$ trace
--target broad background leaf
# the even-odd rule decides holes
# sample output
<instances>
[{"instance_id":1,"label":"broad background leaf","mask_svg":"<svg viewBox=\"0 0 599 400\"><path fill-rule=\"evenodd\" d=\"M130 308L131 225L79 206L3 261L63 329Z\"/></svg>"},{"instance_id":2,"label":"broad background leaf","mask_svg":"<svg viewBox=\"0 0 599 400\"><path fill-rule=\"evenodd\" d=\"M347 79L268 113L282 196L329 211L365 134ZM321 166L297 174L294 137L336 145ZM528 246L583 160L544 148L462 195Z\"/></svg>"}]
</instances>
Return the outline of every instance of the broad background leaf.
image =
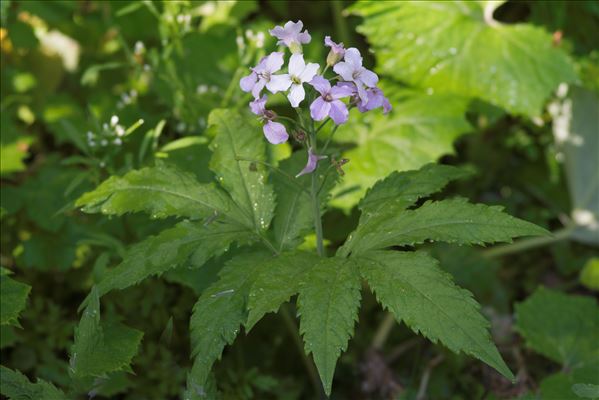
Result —
<instances>
[{"instance_id":1,"label":"broad background leaf","mask_svg":"<svg viewBox=\"0 0 599 400\"><path fill-rule=\"evenodd\" d=\"M482 99L504 108L512 113L533 116L540 115L543 104L553 90L562 82L572 82L577 80L572 63L565 53L553 45L551 35L541 28L528 24L503 25L492 18L492 12L498 3L467 1L426 1L390 2L359 2L350 9L355 13L364 16L365 20L358 30L365 35L374 48L380 72L423 88L430 88L436 92L449 92ZM485 6L489 13L485 16Z\"/></svg>"},{"instance_id":2,"label":"broad background leaf","mask_svg":"<svg viewBox=\"0 0 599 400\"><path fill-rule=\"evenodd\" d=\"M18 317L21 311L25 308L28 296L32 286L30 286L12 279L8 275L10 272L2 267L0 274L0 325L11 324L18 325Z\"/></svg>"},{"instance_id":3,"label":"broad background leaf","mask_svg":"<svg viewBox=\"0 0 599 400\"><path fill-rule=\"evenodd\" d=\"M357 110L353 111L348 123L341 126L334 139L339 143L349 143L356 146L343 152L343 157L349 159L349 163L344 166L345 177L335 189L332 205L347 210L352 208L372 185L378 180L397 170L401 171L417 169L426 164L437 160L440 156L454 152L453 143L456 138L470 130L470 126L464 117L469 99L448 95L432 95L416 94L406 97L400 94L398 85L388 84L383 89L390 98L394 108L390 114L383 115L380 109L360 115Z\"/></svg>"}]
</instances>

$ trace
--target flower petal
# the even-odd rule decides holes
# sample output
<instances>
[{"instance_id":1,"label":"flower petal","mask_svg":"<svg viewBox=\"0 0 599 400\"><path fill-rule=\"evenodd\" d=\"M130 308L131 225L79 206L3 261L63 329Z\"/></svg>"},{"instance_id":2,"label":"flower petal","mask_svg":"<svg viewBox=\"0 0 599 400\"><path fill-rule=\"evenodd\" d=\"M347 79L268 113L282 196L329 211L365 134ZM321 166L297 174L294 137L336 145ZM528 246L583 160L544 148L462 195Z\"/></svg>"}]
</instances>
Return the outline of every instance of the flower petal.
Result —
<instances>
[{"instance_id":1,"label":"flower petal","mask_svg":"<svg viewBox=\"0 0 599 400\"><path fill-rule=\"evenodd\" d=\"M288 71L290 75L299 77L299 76L303 71L306 65L304 59L303 54L292 54L289 61Z\"/></svg>"},{"instance_id":2,"label":"flower petal","mask_svg":"<svg viewBox=\"0 0 599 400\"><path fill-rule=\"evenodd\" d=\"M392 109L392 106L388 98L384 97L383 104L383 113L385 114L389 113Z\"/></svg>"},{"instance_id":3,"label":"flower petal","mask_svg":"<svg viewBox=\"0 0 599 400\"><path fill-rule=\"evenodd\" d=\"M364 87L361 83L356 82L357 92L358 90L358 96L363 103L366 104L368 101L369 100L368 93Z\"/></svg>"},{"instance_id":4,"label":"flower petal","mask_svg":"<svg viewBox=\"0 0 599 400\"><path fill-rule=\"evenodd\" d=\"M350 63L346 62L340 62L336 64L335 63L334 69L333 67L334 72L338 74L346 81L351 81L353 80L353 76L354 68Z\"/></svg>"},{"instance_id":5,"label":"flower petal","mask_svg":"<svg viewBox=\"0 0 599 400\"><path fill-rule=\"evenodd\" d=\"M333 98L337 99L351 96L357 92L355 84L350 82L337 83L338 84L331 88L330 93Z\"/></svg>"},{"instance_id":6,"label":"flower petal","mask_svg":"<svg viewBox=\"0 0 599 400\"><path fill-rule=\"evenodd\" d=\"M307 82L311 81L313 77L317 74L319 68L319 64L315 63L310 63L306 65L306 66L299 76L301 82Z\"/></svg>"},{"instance_id":7,"label":"flower petal","mask_svg":"<svg viewBox=\"0 0 599 400\"><path fill-rule=\"evenodd\" d=\"M366 86L371 87L375 87L378 82L378 76L373 72L369 70L365 69L363 69L360 73L359 78Z\"/></svg>"},{"instance_id":8,"label":"flower petal","mask_svg":"<svg viewBox=\"0 0 599 400\"><path fill-rule=\"evenodd\" d=\"M260 94L266 83L267 82L263 79L259 79L256 83L252 89L252 94L256 99L260 97Z\"/></svg>"},{"instance_id":9,"label":"flower petal","mask_svg":"<svg viewBox=\"0 0 599 400\"><path fill-rule=\"evenodd\" d=\"M251 72L248 76L243 77L240 81L240 85L241 89L245 92L250 92L254 86L258 78L257 79L257 75L255 72Z\"/></svg>"},{"instance_id":10,"label":"flower petal","mask_svg":"<svg viewBox=\"0 0 599 400\"><path fill-rule=\"evenodd\" d=\"M263 131L266 138L271 144L278 144L286 142L288 140L289 136L284 125L280 123L271 121L267 121L263 128Z\"/></svg>"},{"instance_id":11,"label":"flower petal","mask_svg":"<svg viewBox=\"0 0 599 400\"><path fill-rule=\"evenodd\" d=\"M264 61L264 66L266 70L272 73L277 71L281 68L284 63L283 56L283 52L274 52L269 55L268 55Z\"/></svg>"},{"instance_id":12,"label":"flower petal","mask_svg":"<svg viewBox=\"0 0 599 400\"><path fill-rule=\"evenodd\" d=\"M342 101L338 100L334 100L334 101L330 103L331 106L329 114L335 124L338 125L342 124L346 122L348 118L349 112L346 106Z\"/></svg>"},{"instance_id":13,"label":"flower petal","mask_svg":"<svg viewBox=\"0 0 599 400\"><path fill-rule=\"evenodd\" d=\"M267 100L267 96L263 95L262 97L253 101L249 103L250 108L252 112L253 113L257 115L263 115L265 110L265 105Z\"/></svg>"},{"instance_id":14,"label":"flower petal","mask_svg":"<svg viewBox=\"0 0 599 400\"><path fill-rule=\"evenodd\" d=\"M296 178L306 174L311 173L316 169L318 161L327 158L326 156L322 156L316 155L313 153L312 148L308 148L308 158L306 166L296 175Z\"/></svg>"},{"instance_id":15,"label":"flower petal","mask_svg":"<svg viewBox=\"0 0 599 400\"><path fill-rule=\"evenodd\" d=\"M290 91L287 97L288 97L289 100L292 107L297 108L301 102L305 97L305 91L302 85L303 84L292 84L291 87Z\"/></svg>"},{"instance_id":16,"label":"flower petal","mask_svg":"<svg viewBox=\"0 0 599 400\"><path fill-rule=\"evenodd\" d=\"M318 75L313 77L309 83L312 86L323 96L327 95L331 90L331 86L329 81L323 77Z\"/></svg>"},{"instance_id":17,"label":"flower petal","mask_svg":"<svg viewBox=\"0 0 599 400\"><path fill-rule=\"evenodd\" d=\"M310 42L311 41L311 37L308 31L304 31L297 36L298 41L302 44L306 44Z\"/></svg>"},{"instance_id":18,"label":"flower petal","mask_svg":"<svg viewBox=\"0 0 599 400\"><path fill-rule=\"evenodd\" d=\"M286 91L290 86L292 82L288 74L282 74L278 75L271 75L270 80L266 85L266 87L272 94L276 93L280 91Z\"/></svg>"},{"instance_id":19,"label":"flower petal","mask_svg":"<svg viewBox=\"0 0 599 400\"><path fill-rule=\"evenodd\" d=\"M310 106L310 110L312 118L317 121L321 121L327 117L331 108L331 103L324 101L323 97L318 97Z\"/></svg>"},{"instance_id":20,"label":"flower petal","mask_svg":"<svg viewBox=\"0 0 599 400\"><path fill-rule=\"evenodd\" d=\"M353 48L348 48L345 52L344 57L344 61L349 63L350 64L355 68L363 66L362 65L362 57L358 49L351 47Z\"/></svg>"}]
</instances>

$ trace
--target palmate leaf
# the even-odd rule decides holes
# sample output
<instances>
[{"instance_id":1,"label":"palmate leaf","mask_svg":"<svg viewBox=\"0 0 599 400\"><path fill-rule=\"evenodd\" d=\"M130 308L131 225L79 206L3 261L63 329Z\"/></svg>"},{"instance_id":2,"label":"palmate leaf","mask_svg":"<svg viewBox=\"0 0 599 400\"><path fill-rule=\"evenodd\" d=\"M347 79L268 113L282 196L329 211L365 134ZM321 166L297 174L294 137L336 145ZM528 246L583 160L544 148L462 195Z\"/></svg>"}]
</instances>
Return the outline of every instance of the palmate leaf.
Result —
<instances>
[{"instance_id":1,"label":"palmate leaf","mask_svg":"<svg viewBox=\"0 0 599 400\"><path fill-rule=\"evenodd\" d=\"M28 296L31 289L31 286L25 284L12 279L8 275L9 271L3 268L0 274L0 325L11 324L18 324L18 317L20 313L25 307Z\"/></svg>"},{"instance_id":2,"label":"palmate leaf","mask_svg":"<svg viewBox=\"0 0 599 400\"><path fill-rule=\"evenodd\" d=\"M514 378L493 343L488 332L489 324L479 312L479 305L468 291L460 288L453 283L451 276L440 269L436 260L423 252L369 251L355 258L362 274L382 305L390 310L398 321L403 321L413 330L422 334L434 342L440 341L454 352L464 352L477 358L491 366L509 379Z\"/></svg>"},{"instance_id":3,"label":"palmate leaf","mask_svg":"<svg viewBox=\"0 0 599 400\"><path fill-rule=\"evenodd\" d=\"M335 258L324 258L305 275L299 289L298 310L301 317L300 331L303 335L306 352L312 354L325 390L326 394L330 394L334 372L337 360L340 355L347 347L347 343L353 332L354 325L357 320L360 298L361 281L357 266L351 259Z\"/></svg>"},{"instance_id":4,"label":"palmate leaf","mask_svg":"<svg viewBox=\"0 0 599 400\"><path fill-rule=\"evenodd\" d=\"M516 305L517 328L521 335L525 338L527 346L550 359L561 364L567 370L571 370L584 367L599 360L599 346L597 342L597 334L599 327L599 308L595 299L585 296L572 296L541 287L522 303Z\"/></svg>"},{"instance_id":5,"label":"palmate leaf","mask_svg":"<svg viewBox=\"0 0 599 400\"><path fill-rule=\"evenodd\" d=\"M289 300L291 296L295 295L299 290L300 285L310 271L322 259L314 253L301 251L296 251L287 254L283 254L269 261L264 261L265 264L256 275L255 280L249 292L248 309L248 316L245 326L248 331L267 313L277 311L281 304Z\"/></svg>"},{"instance_id":6,"label":"palmate leaf","mask_svg":"<svg viewBox=\"0 0 599 400\"><path fill-rule=\"evenodd\" d=\"M472 97L477 97L504 108L513 113L535 116L540 114L543 103L560 82L572 82L577 79L572 63L563 51L553 45L551 35L541 28L526 24L505 25L493 20L492 14L498 2L456 1L363 2L354 5L351 9L354 13L364 16L366 21L357 29L365 35L374 47L380 72L424 88L431 88L438 92L449 92Z\"/></svg>"},{"instance_id":7,"label":"palmate leaf","mask_svg":"<svg viewBox=\"0 0 599 400\"><path fill-rule=\"evenodd\" d=\"M107 373L125 369L130 363L132 358L136 354L143 335L141 331L129 328L119 323L100 324L100 306L98 292L94 287L90 296L90 300L85 310L78 326L75 330L75 340L71 350L70 369L74 376L78 378L89 376L101 376Z\"/></svg>"},{"instance_id":8,"label":"palmate leaf","mask_svg":"<svg viewBox=\"0 0 599 400\"><path fill-rule=\"evenodd\" d=\"M352 247L352 243L360 240L362 234L376 230L377 226L391 218L395 218L398 214L421 198L434 193L440 190L451 181L469 176L471 172L454 167L436 164L428 164L418 170L402 172L394 172L384 179L379 181L369 190L364 198L359 202L359 208L362 212L359 223L359 229L351 235L349 240L338 252L342 255L347 255L348 249Z\"/></svg>"},{"instance_id":9,"label":"palmate leaf","mask_svg":"<svg viewBox=\"0 0 599 400\"><path fill-rule=\"evenodd\" d=\"M170 216L181 216L193 218L200 218L215 215L226 215L235 220L243 220L242 216L226 193L220 190L213 184L199 184L194 174L182 171L173 166L160 165L132 171L121 177L115 176L109 178L94 190L83 195L77 200L76 205L87 212L100 212L107 215L120 215L130 212L146 212L157 218L162 218Z\"/></svg>"},{"instance_id":10,"label":"palmate leaf","mask_svg":"<svg viewBox=\"0 0 599 400\"><path fill-rule=\"evenodd\" d=\"M246 228L235 225L215 221L209 224L198 222L183 221L174 226L131 247L121 263L106 274L97 286L97 292L101 296L115 289L121 290L138 283L151 276L160 275L169 270L188 263L196 268L200 267L209 259L219 255L226 251L234 240L243 243L250 241L252 233Z\"/></svg>"},{"instance_id":11,"label":"palmate leaf","mask_svg":"<svg viewBox=\"0 0 599 400\"><path fill-rule=\"evenodd\" d=\"M427 202L418 209L404 211L382 222L375 227L357 228L360 237L360 241L353 241L349 249L355 255L369 250L386 248L391 246L412 245L429 241L439 241L460 244L480 244L502 242L511 242L512 238L524 236L547 235L547 231L531 223L516 218L504 213L502 207L468 203L465 199L459 198L434 202Z\"/></svg>"},{"instance_id":12,"label":"palmate leaf","mask_svg":"<svg viewBox=\"0 0 599 400\"><path fill-rule=\"evenodd\" d=\"M227 263L219 275L220 279L204 291L194 306L190 322L192 349L192 354L195 358L191 372L188 378L188 390L192 393L202 393L212 365L220 357L225 345L232 343L239 332L240 326L247 321L247 304L249 292L260 270L271 257L266 253L251 253L237 256Z\"/></svg>"},{"instance_id":13,"label":"palmate leaf","mask_svg":"<svg viewBox=\"0 0 599 400\"><path fill-rule=\"evenodd\" d=\"M435 161L443 155L454 153L453 141L471 129L465 117L465 113L468 105L468 99L449 94L415 95L406 98L400 95L397 85L387 84L384 88L386 95L389 96L394 108L390 114L384 115L378 110L363 114L354 113L348 122L337 133L335 138L339 142L355 144L355 147L343 153L343 157L351 160L344 168L346 174L343 180L334 190L335 197L331 204L346 210L354 206L363 197L366 190L378 180L395 171L404 171L417 169L424 165Z\"/></svg>"},{"instance_id":14,"label":"palmate leaf","mask_svg":"<svg viewBox=\"0 0 599 400\"><path fill-rule=\"evenodd\" d=\"M40 379L35 383L30 382L26 376L17 371L15 371L0 365L0 393L5 396L10 400L31 400L35 399L54 400L68 400L65 394L50 383Z\"/></svg>"},{"instance_id":15,"label":"palmate leaf","mask_svg":"<svg viewBox=\"0 0 599 400\"><path fill-rule=\"evenodd\" d=\"M225 109L217 109L212 111L209 117L210 130L216 134L211 146L213 153L210 163L210 167L216 175L218 182L226 189L237 206L243 213L249 225L258 231L267 229L272 219L274 207L274 194L271 185L267 184L267 174L266 167L259 162L266 162L266 142L255 120L236 111Z\"/></svg>"},{"instance_id":16,"label":"palmate leaf","mask_svg":"<svg viewBox=\"0 0 599 400\"><path fill-rule=\"evenodd\" d=\"M306 165L306 154L302 152L296 152L289 158L279 163L279 167L286 175L276 172L271 174L277 198L276 214L273 220L273 228L275 239L275 244L279 251L293 249L303 241L303 237L313 229L314 219L310 196L311 175L305 175L298 178L293 177ZM324 213L326 209L327 199L338 178L338 174L327 174L323 172L327 169L326 163L321 163L317 171L319 178L321 212Z\"/></svg>"}]
</instances>

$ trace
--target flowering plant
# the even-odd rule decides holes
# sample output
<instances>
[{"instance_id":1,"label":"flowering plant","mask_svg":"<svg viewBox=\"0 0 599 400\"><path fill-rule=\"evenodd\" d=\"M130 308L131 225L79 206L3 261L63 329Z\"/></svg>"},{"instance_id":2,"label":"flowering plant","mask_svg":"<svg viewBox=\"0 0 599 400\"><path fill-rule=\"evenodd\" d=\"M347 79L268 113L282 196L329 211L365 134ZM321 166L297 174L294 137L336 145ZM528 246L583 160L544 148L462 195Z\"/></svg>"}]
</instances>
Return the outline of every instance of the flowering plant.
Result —
<instances>
[{"instance_id":1,"label":"flowering plant","mask_svg":"<svg viewBox=\"0 0 599 400\"><path fill-rule=\"evenodd\" d=\"M201 279L200 270L212 258L223 262L217 279L201 292L189 321L194 363L189 375L185 399L215 398L211 367L244 326L248 333L266 314L279 310L287 321L318 397L331 392L337 359L347 347L359 311L362 287L368 286L394 319L403 322L413 330L458 352L464 352L482 360L510 379L514 377L490 338L487 323L470 293L456 286L451 277L440 269L436 260L425 252L409 249L430 240L468 245L511 241L514 237L546 234L542 228L503 213L501 208L469 203L462 198L427 202L416 208L415 202L440 190L449 182L469 175L462 169L441 165L427 165L416 171L396 172L377 182L360 201L360 223L331 257L326 250L321 219L335 181L328 178L332 166L340 171L345 159L320 167L336 129L347 122L352 107L363 113L380 108L389 113L391 105L378 86L378 76L364 67L359 51L325 37L324 44L330 48L324 69L304 59L301 46L312 40L300 21L276 27L269 32L291 51L285 72L285 51L274 52L262 58L238 84L254 98L249 104L251 112L259 117L259 122L234 109L214 109L208 118L212 135L210 168L216 179L212 183L199 182L195 176L164 163L109 178L93 191L83 194L76 203L85 211L114 215L143 211L155 218L185 218L174 225L132 247L119 265L107 272L82 305L85 310L75 338L70 365L74 376L98 375L97 361L114 348L102 339L112 327L99 323L99 297L113 290L127 288L151 276L182 269L192 280ZM294 137L307 152L297 152L275 166L270 161L260 129L269 143L280 144ZM269 94L285 93L298 119L277 114L268 108ZM330 120L334 125L324 145L320 148L317 135ZM133 330L119 335L133 349L141 337ZM305 241L314 231L316 252ZM299 337L291 311L300 316ZM101 371L114 370L117 360L104 366Z\"/></svg>"}]
</instances>

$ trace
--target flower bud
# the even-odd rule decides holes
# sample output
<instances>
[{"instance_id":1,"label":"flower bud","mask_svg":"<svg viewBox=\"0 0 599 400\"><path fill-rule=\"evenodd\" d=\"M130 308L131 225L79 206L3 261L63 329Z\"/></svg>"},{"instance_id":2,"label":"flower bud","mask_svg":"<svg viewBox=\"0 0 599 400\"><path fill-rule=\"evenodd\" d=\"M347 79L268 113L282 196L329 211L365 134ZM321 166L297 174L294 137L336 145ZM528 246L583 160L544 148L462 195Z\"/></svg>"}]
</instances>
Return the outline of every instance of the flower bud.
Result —
<instances>
[{"instance_id":1,"label":"flower bud","mask_svg":"<svg viewBox=\"0 0 599 400\"><path fill-rule=\"evenodd\" d=\"M294 41L289 44L289 48L292 54L301 54L302 52L302 45L299 43Z\"/></svg>"},{"instance_id":2,"label":"flower bud","mask_svg":"<svg viewBox=\"0 0 599 400\"><path fill-rule=\"evenodd\" d=\"M298 130L293 133L295 140L299 142L299 143L303 143L306 139L307 135L306 134L303 130Z\"/></svg>"},{"instance_id":3,"label":"flower bud","mask_svg":"<svg viewBox=\"0 0 599 400\"><path fill-rule=\"evenodd\" d=\"M326 59L327 65L331 67L335 65L337 63L343 58L343 54L337 52L336 53L334 49L331 49L328 54Z\"/></svg>"}]
</instances>

